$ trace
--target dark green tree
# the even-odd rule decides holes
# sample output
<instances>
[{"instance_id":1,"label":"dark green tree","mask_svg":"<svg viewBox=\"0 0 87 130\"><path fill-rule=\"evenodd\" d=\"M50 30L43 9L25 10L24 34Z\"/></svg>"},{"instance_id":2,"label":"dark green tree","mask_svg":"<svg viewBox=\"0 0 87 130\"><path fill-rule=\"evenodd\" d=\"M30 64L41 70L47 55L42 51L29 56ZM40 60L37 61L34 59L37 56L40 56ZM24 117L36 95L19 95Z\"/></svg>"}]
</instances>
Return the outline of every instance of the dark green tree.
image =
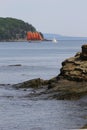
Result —
<instances>
[{"instance_id":1,"label":"dark green tree","mask_svg":"<svg viewBox=\"0 0 87 130\"><path fill-rule=\"evenodd\" d=\"M35 27L34 27L30 24L18 19L12 18L7 18L9 17L5 18L2 18L1 16L0 21L0 41L7 40L14 40L22 38L22 39L26 38L26 33L29 31L35 32L36 31Z\"/></svg>"}]
</instances>

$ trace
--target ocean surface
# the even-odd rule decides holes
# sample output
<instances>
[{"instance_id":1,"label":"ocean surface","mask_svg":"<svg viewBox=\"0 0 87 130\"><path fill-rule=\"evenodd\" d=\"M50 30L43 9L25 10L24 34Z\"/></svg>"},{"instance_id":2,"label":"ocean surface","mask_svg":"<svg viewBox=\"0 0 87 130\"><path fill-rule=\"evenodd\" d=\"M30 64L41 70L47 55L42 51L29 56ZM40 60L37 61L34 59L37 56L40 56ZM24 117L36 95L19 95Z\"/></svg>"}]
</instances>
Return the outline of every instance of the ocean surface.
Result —
<instances>
[{"instance_id":1,"label":"ocean surface","mask_svg":"<svg viewBox=\"0 0 87 130\"><path fill-rule=\"evenodd\" d=\"M8 85L6 84L13 84L18 83L32 79L36 78L49 79L59 74L61 66L62 61L63 61L67 58L74 56L77 52L81 51L81 46L87 42L83 40L59 40L58 43L46 42L33 43L25 42L1 42L0 45L0 130L58 130L77 129L81 127L86 123L87 123L87 97L85 97L77 101L73 101L51 100L31 100L28 98L24 98L24 96L28 94L31 90L25 91L21 89L22 90L17 90L12 88Z\"/></svg>"},{"instance_id":2,"label":"ocean surface","mask_svg":"<svg viewBox=\"0 0 87 130\"><path fill-rule=\"evenodd\" d=\"M67 58L68 58L75 55L76 52L81 51L81 44L83 44L83 42L81 41L59 41L58 43L46 42L33 43L23 42L18 42L0 43L0 83L4 84L5 82L6 84L11 83L9 84L18 83L27 80L40 77L40 78L47 79L51 78L57 75L58 75L59 72L61 67L61 62Z\"/></svg>"}]
</instances>

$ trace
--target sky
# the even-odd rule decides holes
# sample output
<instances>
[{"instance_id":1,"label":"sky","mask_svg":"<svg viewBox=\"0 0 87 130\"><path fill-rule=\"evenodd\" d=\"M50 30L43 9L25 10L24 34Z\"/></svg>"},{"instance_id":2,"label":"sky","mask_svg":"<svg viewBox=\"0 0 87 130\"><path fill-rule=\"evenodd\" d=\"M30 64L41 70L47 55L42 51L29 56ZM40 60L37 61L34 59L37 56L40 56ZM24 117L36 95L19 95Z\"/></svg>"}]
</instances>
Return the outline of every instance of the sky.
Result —
<instances>
[{"instance_id":1,"label":"sky","mask_svg":"<svg viewBox=\"0 0 87 130\"><path fill-rule=\"evenodd\" d=\"M66 36L74 36L87 37L87 0L0 0L0 17L10 17L20 19L33 25L37 30L42 32L43 33L51 33L58 34Z\"/></svg>"}]
</instances>

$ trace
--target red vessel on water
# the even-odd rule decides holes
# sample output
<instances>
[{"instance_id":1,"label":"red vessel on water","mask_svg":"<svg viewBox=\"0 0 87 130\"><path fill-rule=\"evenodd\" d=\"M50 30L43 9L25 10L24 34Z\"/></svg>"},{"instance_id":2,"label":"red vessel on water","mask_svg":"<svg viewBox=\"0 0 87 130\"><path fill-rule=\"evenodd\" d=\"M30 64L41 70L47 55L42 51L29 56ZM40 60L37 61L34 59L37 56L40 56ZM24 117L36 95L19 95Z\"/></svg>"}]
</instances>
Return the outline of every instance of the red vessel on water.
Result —
<instances>
[{"instance_id":1,"label":"red vessel on water","mask_svg":"<svg viewBox=\"0 0 87 130\"><path fill-rule=\"evenodd\" d=\"M29 32L31 31L27 32L27 40L30 41L42 41L43 39L43 38L39 32Z\"/></svg>"}]
</instances>

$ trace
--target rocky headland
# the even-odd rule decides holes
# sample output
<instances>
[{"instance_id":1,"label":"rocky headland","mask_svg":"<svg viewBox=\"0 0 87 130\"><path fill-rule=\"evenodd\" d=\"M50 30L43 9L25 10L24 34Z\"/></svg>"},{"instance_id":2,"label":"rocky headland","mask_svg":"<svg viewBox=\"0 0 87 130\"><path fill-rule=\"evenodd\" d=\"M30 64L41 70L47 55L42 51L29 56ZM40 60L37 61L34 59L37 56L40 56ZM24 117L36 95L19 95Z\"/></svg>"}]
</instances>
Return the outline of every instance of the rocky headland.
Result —
<instances>
[{"instance_id":1,"label":"rocky headland","mask_svg":"<svg viewBox=\"0 0 87 130\"><path fill-rule=\"evenodd\" d=\"M30 24L22 20L14 18L8 17L5 18L1 17L0 18L0 42L26 42L27 40L27 32L33 32L33 33L37 32L36 28ZM44 39L44 37L42 33L40 32L39 31L40 36Z\"/></svg>"},{"instance_id":2,"label":"rocky headland","mask_svg":"<svg viewBox=\"0 0 87 130\"><path fill-rule=\"evenodd\" d=\"M62 62L62 68L60 70L60 74L52 79L48 80L44 80L39 78L30 80L25 82L13 85L13 87L14 87L18 89L22 89L21 88L25 90L25 91L30 88L32 88L33 92L26 95L27 97L31 98L48 99L52 99L71 100L75 100L87 95L87 44L86 44L82 46L82 51L77 53L74 57L69 58Z\"/></svg>"}]
</instances>

